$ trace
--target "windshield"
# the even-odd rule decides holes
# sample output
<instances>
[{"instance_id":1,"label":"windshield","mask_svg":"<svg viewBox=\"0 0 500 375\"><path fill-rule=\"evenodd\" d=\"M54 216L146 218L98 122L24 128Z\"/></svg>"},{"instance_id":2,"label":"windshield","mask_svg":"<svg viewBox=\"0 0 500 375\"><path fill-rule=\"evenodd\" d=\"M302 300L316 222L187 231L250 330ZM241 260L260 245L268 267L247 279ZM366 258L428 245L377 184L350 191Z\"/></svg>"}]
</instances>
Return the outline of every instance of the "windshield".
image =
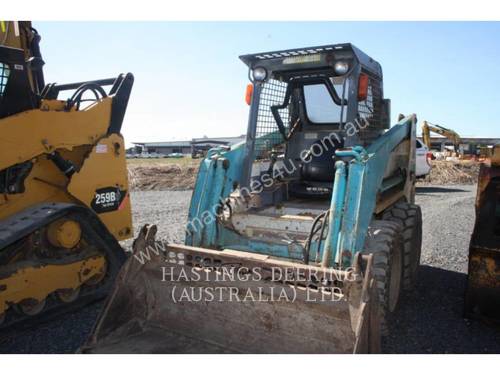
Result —
<instances>
[{"instance_id":1,"label":"windshield","mask_svg":"<svg viewBox=\"0 0 500 375\"><path fill-rule=\"evenodd\" d=\"M344 122L346 121L347 113L346 103L343 105L336 104L325 83L320 83L318 84L310 84L303 87L306 112L309 121L314 124L327 124ZM348 81L346 81L345 90L342 82L335 83L332 79L332 85L336 92L339 98L344 99L347 97L348 87Z\"/></svg>"},{"instance_id":2,"label":"windshield","mask_svg":"<svg viewBox=\"0 0 500 375\"><path fill-rule=\"evenodd\" d=\"M274 79L270 79L263 84L258 106L255 136L256 136L255 144L256 158L265 158L269 152L289 139L300 124L298 107L301 102L297 94L302 88L302 84L298 79L295 83L297 90L293 91L289 89L289 83ZM341 77L327 78L331 84L325 83L317 79L313 82L303 82L303 88L305 103L305 109L309 122L314 125L323 124L336 124L346 121L347 113L348 81ZM333 91L333 96L326 85Z\"/></svg>"}]
</instances>

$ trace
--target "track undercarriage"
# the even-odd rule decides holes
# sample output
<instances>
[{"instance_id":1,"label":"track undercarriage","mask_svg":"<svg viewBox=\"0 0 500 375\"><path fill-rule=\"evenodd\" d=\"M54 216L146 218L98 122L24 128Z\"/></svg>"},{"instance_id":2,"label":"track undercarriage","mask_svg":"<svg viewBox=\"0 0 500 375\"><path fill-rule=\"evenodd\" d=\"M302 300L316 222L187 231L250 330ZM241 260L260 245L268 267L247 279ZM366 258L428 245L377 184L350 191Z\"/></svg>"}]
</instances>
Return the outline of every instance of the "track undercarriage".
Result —
<instances>
[{"instance_id":1,"label":"track undercarriage","mask_svg":"<svg viewBox=\"0 0 500 375\"><path fill-rule=\"evenodd\" d=\"M9 327L39 316L43 319L74 308L106 295L113 280L125 259L125 255L119 244L109 233L94 213L83 207L70 204L43 204L18 214L3 222L0 234L0 242L2 249L0 260L0 315L2 322L1 329ZM69 239L64 227L68 224L79 227L79 238ZM61 241L71 241L66 243L55 243L56 239L51 237L58 236ZM57 235L50 232L60 230Z\"/></svg>"}]
</instances>

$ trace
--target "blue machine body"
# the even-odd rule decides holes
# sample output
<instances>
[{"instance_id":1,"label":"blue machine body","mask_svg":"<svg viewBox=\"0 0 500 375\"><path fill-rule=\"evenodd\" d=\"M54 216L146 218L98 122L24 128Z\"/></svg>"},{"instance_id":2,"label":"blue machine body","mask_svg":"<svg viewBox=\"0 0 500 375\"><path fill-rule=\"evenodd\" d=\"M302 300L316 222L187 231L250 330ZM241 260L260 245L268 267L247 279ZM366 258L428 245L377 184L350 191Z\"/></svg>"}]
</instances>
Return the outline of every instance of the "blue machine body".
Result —
<instances>
[{"instance_id":1,"label":"blue machine body","mask_svg":"<svg viewBox=\"0 0 500 375\"><path fill-rule=\"evenodd\" d=\"M405 140L414 140L416 117L412 115L403 119L365 149L359 146L337 151L337 156L348 160L337 162L337 166L332 165L337 171L332 193L328 238L319 250L314 243L311 247L311 259L319 251L323 257L323 266L337 265L349 268L356 253L362 251L368 227L373 217L378 194L400 182L393 179L384 180L384 175L388 161L394 149ZM220 148L211 149L201 163L190 205L185 245L216 249L231 249L264 254L291 259L302 259L303 249L300 245L275 242L260 241L246 237L224 226L217 218L225 200L241 179L245 150L244 141L228 150Z\"/></svg>"}]
</instances>

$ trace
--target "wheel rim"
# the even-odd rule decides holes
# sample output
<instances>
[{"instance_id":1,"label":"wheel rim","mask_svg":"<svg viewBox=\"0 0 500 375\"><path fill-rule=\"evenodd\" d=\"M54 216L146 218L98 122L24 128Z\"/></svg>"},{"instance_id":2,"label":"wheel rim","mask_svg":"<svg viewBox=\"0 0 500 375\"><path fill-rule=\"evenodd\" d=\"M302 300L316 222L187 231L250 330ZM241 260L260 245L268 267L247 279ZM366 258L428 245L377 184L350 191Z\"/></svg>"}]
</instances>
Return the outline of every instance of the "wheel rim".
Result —
<instances>
[{"instance_id":1,"label":"wheel rim","mask_svg":"<svg viewBox=\"0 0 500 375\"><path fill-rule=\"evenodd\" d=\"M57 291L56 294L59 299L63 302L65 303L69 303L73 302L78 298L80 291L80 287L79 287L75 289L62 289Z\"/></svg>"},{"instance_id":2,"label":"wheel rim","mask_svg":"<svg viewBox=\"0 0 500 375\"><path fill-rule=\"evenodd\" d=\"M400 251L394 251L393 253L391 265L390 276L388 306L390 312L393 312L395 310L398 303L400 294L402 278L402 257Z\"/></svg>"},{"instance_id":3,"label":"wheel rim","mask_svg":"<svg viewBox=\"0 0 500 375\"><path fill-rule=\"evenodd\" d=\"M30 300L25 300L18 304L20 309L25 315L32 316L39 314L43 309L45 306L46 300L44 299L40 301L38 301L34 299L28 299Z\"/></svg>"}]
</instances>

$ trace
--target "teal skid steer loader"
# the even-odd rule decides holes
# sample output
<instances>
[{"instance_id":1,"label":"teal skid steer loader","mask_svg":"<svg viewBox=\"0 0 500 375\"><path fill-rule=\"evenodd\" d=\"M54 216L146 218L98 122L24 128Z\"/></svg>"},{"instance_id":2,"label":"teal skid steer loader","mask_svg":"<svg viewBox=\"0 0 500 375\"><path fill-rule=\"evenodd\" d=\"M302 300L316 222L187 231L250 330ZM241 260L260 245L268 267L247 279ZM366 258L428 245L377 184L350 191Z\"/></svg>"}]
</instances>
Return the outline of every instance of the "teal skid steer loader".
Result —
<instances>
[{"instance_id":1,"label":"teal skid steer loader","mask_svg":"<svg viewBox=\"0 0 500 375\"><path fill-rule=\"evenodd\" d=\"M378 63L350 43L245 55L240 58L248 66L250 82L245 96L250 107L246 141L236 145L211 149L201 163L191 201L184 245L155 240L156 226L144 226L134 244L134 252L124 267L88 342L81 350L85 352L114 353L146 352L163 353L368 353L380 351L380 336L388 332L388 325L403 292L414 284L420 259L422 222L420 208L414 204L415 186L415 115L401 116L397 124L390 128L390 101L383 98L382 71Z\"/></svg>"}]
</instances>

